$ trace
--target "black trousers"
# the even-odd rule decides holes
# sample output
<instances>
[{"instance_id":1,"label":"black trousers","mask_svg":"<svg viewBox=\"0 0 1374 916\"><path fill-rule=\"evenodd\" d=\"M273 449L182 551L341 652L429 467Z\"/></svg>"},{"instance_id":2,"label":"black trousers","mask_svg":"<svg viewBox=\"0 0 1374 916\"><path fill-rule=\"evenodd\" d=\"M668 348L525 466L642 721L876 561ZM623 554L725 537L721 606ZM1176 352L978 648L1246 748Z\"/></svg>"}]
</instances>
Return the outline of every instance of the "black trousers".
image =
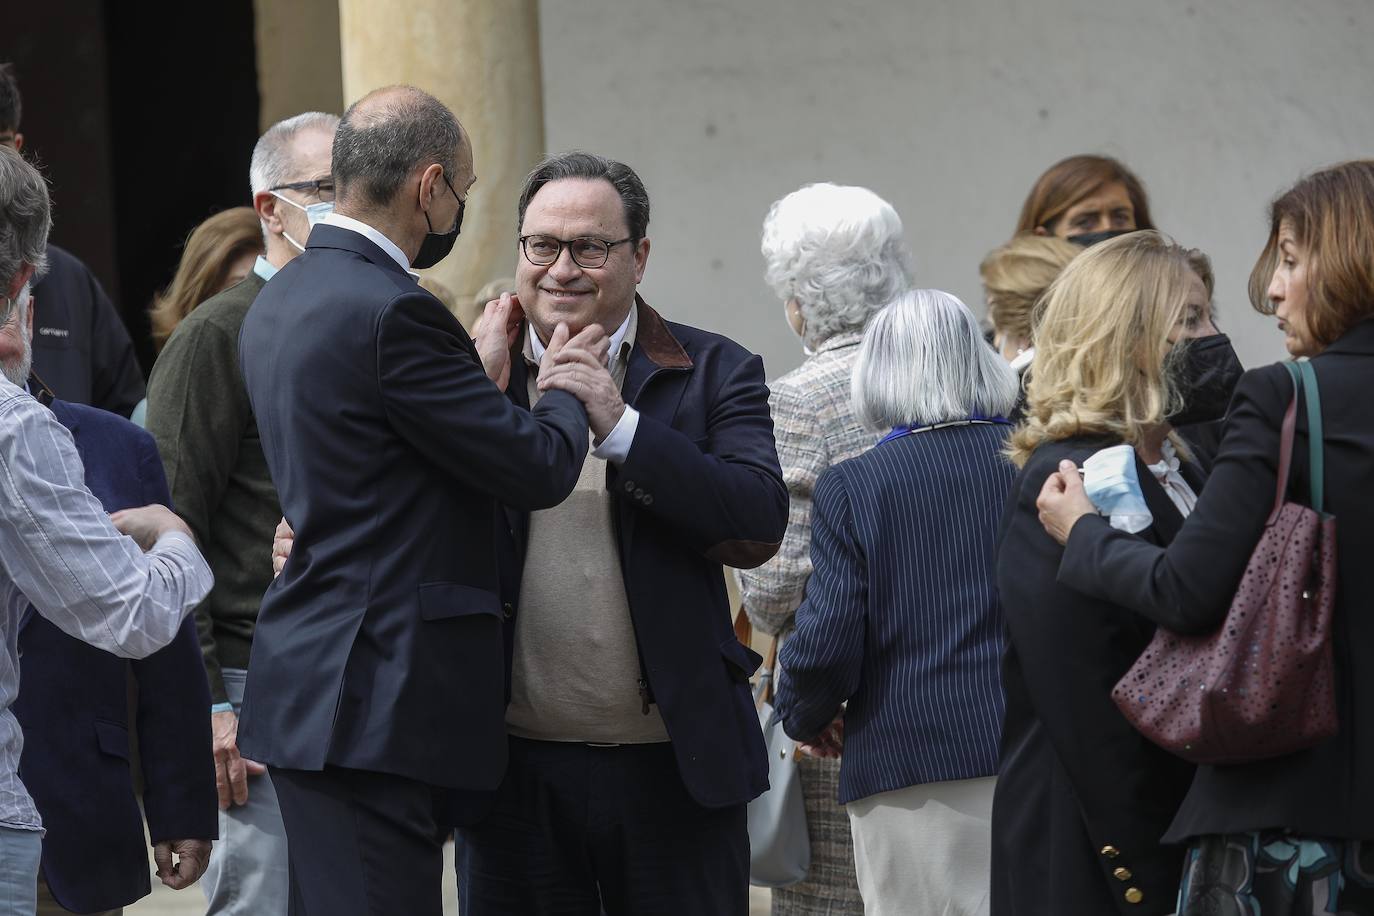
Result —
<instances>
[{"instance_id":1,"label":"black trousers","mask_svg":"<svg viewBox=\"0 0 1374 916\"><path fill-rule=\"evenodd\" d=\"M749 845L744 804L711 810L696 803L683 786L670 744L603 746L510 739L509 768L489 814L478 825L458 830L457 857L460 909L463 916L595 916L610 916L748 916Z\"/></svg>"},{"instance_id":2,"label":"black trousers","mask_svg":"<svg viewBox=\"0 0 1374 916\"><path fill-rule=\"evenodd\" d=\"M441 824L444 790L399 776L329 766L323 772L270 768L288 840L291 916L442 916L442 847L447 828Z\"/></svg>"}]
</instances>

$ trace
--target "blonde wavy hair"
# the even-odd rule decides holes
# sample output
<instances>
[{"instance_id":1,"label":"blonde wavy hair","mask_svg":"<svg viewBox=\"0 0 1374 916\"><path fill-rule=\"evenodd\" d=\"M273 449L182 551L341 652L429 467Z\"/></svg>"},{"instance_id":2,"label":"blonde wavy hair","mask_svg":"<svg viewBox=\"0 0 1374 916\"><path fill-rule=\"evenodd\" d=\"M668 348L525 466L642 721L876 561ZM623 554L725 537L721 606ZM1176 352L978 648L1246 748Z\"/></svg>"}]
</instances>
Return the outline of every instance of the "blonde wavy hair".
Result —
<instances>
[{"instance_id":1,"label":"blonde wavy hair","mask_svg":"<svg viewBox=\"0 0 1374 916\"><path fill-rule=\"evenodd\" d=\"M1040 444L1081 435L1103 435L1136 446L1180 404L1179 395L1165 367L1169 335L1184 313L1192 273L1201 278L1210 301L1214 282L1210 262L1202 252L1181 247L1156 230L1139 231L1091 247L1075 258L1050 286L1034 329L1036 354L1030 370L1026 418L1011 436L1007 454L1016 465L1022 466Z\"/></svg>"},{"instance_id":2,"label":"blonde wavy hair","mask_svg":"<svg viewBox=\"0 0 1374 916\"><path fill-rule=\"evenodd\" d=\"M1022 233L990 252L979 265L990 321L998 337L1031 339L1036 307L1043 302L1043 294L1067 264L1084 251L1082 247L1053 236L1042 236L1031 233Z\"/></svg>"}]
</instances>

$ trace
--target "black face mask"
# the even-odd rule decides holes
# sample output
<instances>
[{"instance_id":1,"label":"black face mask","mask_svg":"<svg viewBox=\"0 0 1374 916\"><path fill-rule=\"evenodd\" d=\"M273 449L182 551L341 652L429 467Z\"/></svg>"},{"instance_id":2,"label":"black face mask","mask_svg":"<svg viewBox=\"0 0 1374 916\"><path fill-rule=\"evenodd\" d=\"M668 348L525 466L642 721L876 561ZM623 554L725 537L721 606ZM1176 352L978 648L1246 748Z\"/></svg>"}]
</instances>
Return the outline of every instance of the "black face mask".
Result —
<instances>
[{"instance_id":1,"label":"black face mask","mask_svg":"<svg viewBox=\"0 0 1374 916\"><path fill-rule=\"evenodd\" d=\"M1094 232L1067 236L1066 240L1085 248L1090 247L1104 241L1131 233L1138 230L1105 230Z\"/></svg>"},{"instance_id":2,"label":"black face mask","mask_svg":"<svg viewBox=\"0 0 1374 916\"><path fill-rule=\"evenodd\" d=\"M1227 335L1217 334L1181 342L1170 352L1166 367L1172 375L1183 398L1182 407L1166 419L1175 427L1218 420L1225 416L1235 388L1244 371Z\"/></svg>"},{"instance_id":3,"label":"black face mask","mask_svg":"<svg viewBox=\"0 0 1374 916\"><path fill-rule=\"evenodd\" d=\"M453 228L446 233L435 233L429 219L428 210L424 213L429 229L411 266L416 269L423 269L431 267L438 263L450 253L455 244L461 229L465 208L465 201L459 198L446 176L441 176L451 192L460 203Z\"/></svg>"}]
</instances>

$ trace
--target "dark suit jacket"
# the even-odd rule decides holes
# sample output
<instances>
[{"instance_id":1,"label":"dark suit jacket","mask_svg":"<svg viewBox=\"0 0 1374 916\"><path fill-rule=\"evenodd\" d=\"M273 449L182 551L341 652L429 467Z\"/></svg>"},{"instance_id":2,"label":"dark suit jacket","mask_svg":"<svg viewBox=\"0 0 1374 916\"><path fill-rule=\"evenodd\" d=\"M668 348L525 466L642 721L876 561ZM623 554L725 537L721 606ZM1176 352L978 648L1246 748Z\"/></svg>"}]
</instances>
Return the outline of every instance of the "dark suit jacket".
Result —
<instances>
[{"instance_id":1,"label":"dark suit jacket","mask_svg":"<svg viewBox=\"0 0 1374 916\"><path fill-rule=\"evenodd\" d=\"M138 684L137 729L148 827L152 842L177 839L214 839L217 835L217 806L209 715L209 696L192 620L187 619L171 644L143 660L127 661L86 644L64 633L30 608L23 619L19 640L25 680L13 709L25 733L20 772L45 822L42 869L54 897L67 909L83 913L127 906L150 892L148 853L130 765L127 676L130 666ZM122 418L92 407L55 401L49 404L58 420L71 431L85 469L85 483L108 511L171 501L153 437Z\"/></svg>"},{"instance_id":2,"label":"dark suit jacket","mask_svg":"<svg viewBox=\"0 0 1374 916\"><path fill-rule=\"evenodd\" d=\"M125 324L98 281L82 261L58 246L48 245L49 270L34 287L33 372L59 398L69 402L92 405L128 417L145 393L144 379Z\"/></svg>"},{"instance_id":3,"label":"dark suit jacket","mask_svg":"<svg viewBox=\"0 0 1374 916\"><path fill-rule=\"evenodd\" d=\"M1010 639L1002 670L1007 702L992 823L992 916L1061 916L1065 914L1166 914L1174 912L1184 852L1159 843L1190 782L1194 767L1154 746L1130 726L1111 700L1110 691L1153 637L1154 624L1126 608L1076 591L1056 581L1063 549L1042 529L1034 503L1046 479L1065 457L1080 465L1090 454L1115 442L1080 438L1040 445L1017 477L1001 526L997 576ZM1155 524L1132 539L1166 544L1181 524L1181 516L1147 468L1137 459L1137 476ZM1202 482L1190 463L1182 471L1196 491ZM1128 903L1124 894L1132 887L1144 894L1139 904Z\"/></svg>"},{"instance_id":4,"label":"dark suit jacket","mask_svg":"<svg viewBox=\"0 0 1374 916\"><path fill-rule=\"evenodd\" d=\"M1363 321L1311 360L1319 385L1324 424L1325 510L1337 517L1338 585L1333 631L1340 733L1329 741L1305 751L1253 764L1201 768L1170 833L1171 838L1282 827L1310 836L1374 839L1374 615L1374 426L1368 398L1374 387L1374 321ZM1281 365L1248 371L1237 387L1218 458L1198 506L1168 550L1120 537L1090 521L1075 524L1060 571L1061 580L1090 593L1108 597L1178 632L1199 633L1215 629L1223 619L1270 510L1275 490L1281 418L1293 393L1291 377ZM1289 497L1305 504L1310 497L1306 410L1300 408Z\"/></svg>"},{"instance_id":5,"label":"dark suit jacket","mask_svg":"<svg viewBox=\"0 0 1374 916\"><path fill-rule=\"evenodd\" d=\"M738 804L759 795L768 784L764 747L747 680L762 660L735 638L721 565L751 569L777 552L786 524L788 500L777 457L762 359L722 336L668 321L639 299L638 328L622 388L625 401L641 413L632 448L623 466L607 465L607 486L616 496L616 521L625 586L645 678L670 734L681 777L695 801L710 808ZM529 514L517 508L510 512L506 588L518 606L518 584ZM527 368L517 354L507 392L518 405L527 405Z\"/></svg>"},{"instance_id":6,"label":"dark suit jacket","mask_svg":"<svg viewBox=\"0 0 1374 916\"><path fill-rule=\"evenodd\" d=\"M486 377L470 337L448 311L373 243L349 230L322 224L311 233L307 249L264 286L245 319L240 338L240 361L271 475L297 538L290 560L265 594L254 636L238 739L243 755L279 767L318 771L327 765L401 775L446 788L491 789L499 783L505 767L502 622L493 534L500 502L529 509L555 505L572 492L588 445L587 417L579 401L564 392L551 393L532 413L515 408Z\"/></svg>"},{"instance_id":7,"label":"dark suit jacket","mask_svg":"<svg viewBox=\"0 0 1374 916\"><path fill-rule=\"evenodd\" d=\"M811 548L814 570L797 613L797 629L783 646L776 708L790 737L810 742L833 720L845 700L845 745L840 774L840 803L918 784L995 776L1004 703L999 666L1006 637L995 582L995 537L1015 469L1001 453L1009 427L1005 426L963 426L917 433L884 443L828 469L817 483Z\"/></svg>"}]
</instances>

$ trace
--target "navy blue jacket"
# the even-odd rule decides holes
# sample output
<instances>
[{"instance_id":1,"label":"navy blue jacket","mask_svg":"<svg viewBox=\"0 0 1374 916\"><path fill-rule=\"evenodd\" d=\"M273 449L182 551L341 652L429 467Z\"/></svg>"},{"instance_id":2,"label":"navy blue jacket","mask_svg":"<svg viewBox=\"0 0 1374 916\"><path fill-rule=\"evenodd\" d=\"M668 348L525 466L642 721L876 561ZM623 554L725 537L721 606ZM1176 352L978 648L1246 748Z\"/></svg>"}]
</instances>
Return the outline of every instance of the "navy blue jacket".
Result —
<instances>
[{"instance_id":1,"label":"navy blue jacket","mask_svg":"<svg viewBox=\"0 0 1374 916\"><path fill-rule=\"evenodd\" d=\"M289 561L265 593L253 640L238 739L243 755L276 767L317 771L328 765L403 776L439 787L488 791L500 783L506 764L502 608L495 552L498 503L533 509L556 505L573 490L588 446L587 416L580 402L564 392L551 393L532 413L517 409L487 377L469 335L441 303L422 288L392 258L357 232L322 224L312 231L306 250L266 283L247 315L240 334L240 363L272 478L296 537Z\"/></svg>"},{"instance_id":2,"label":"navy blue jacket","mask_svg":"<svg viewBox=\"0 0 1374 916\"><path fill-rule=\"evenodd\" d=\"M727 338L666 320L638 298L638 327L622 387L624 401L639 410L640 420L626 462L607 466L607 487L615 496L615 521L627 597L647 688L666 725L685 787L700 805L718 807L744 803L767 787L766 756L747 681L762 659L735 639L721 565L751 569L775 555L786 527L788 499L777 456L762 360ZM514 611L529 515L517 509L508 511L510 556L503 564ZM520 406L527 406L527 366L517 352L507 393Z\"/></svg>"},{"instance_id":3,"label":"navy blue jacket","mask_svg":"<svg viewBox=\"0 0 1374 916\"><path fill-rule=\"evenodd\" d=\"M1065 458L1080 466L1091 455L1120 441L1086 436L1040 443L1017 476L999 530L997 578L1010 637L1002 665L1007 701L992 818L990 910L993 916L1060 916L1064 914L1165 914L1174 913L1184 850L1159 843L1187 789L1195 767L1147 741L1117 710L1110 691L1150 643L1155 624L1123 606L1074 590L1059 577L1063 550L1040 524L1036 501L1045 481ZM1137 479L1154 524L1131 538L1161 545L1170 543L1184 520L1157 479L1137 457ZM1196 493L1202 490L1203 471L1192 461L1179 469ZM1142 899L1132 903L1125 893L1139 890Z\"/></svg>"},{"instance_id":4,"label":"navy blue jacket","mask_svg":"<svg viewBox=\"0 0 1374 916\"><path fill-rule=\"evenodd\" d=\"M128 417L145 394L145 382L124 322L94 275L80 259L55 245L47 246L49 269L34 287L33 373L61 400L95 406Z\"/></svg>"},{"instance_id":5,"label":"navy blue jacket","mask_svg":"<svg viewBox=\"0 0 1374 916\"><path fill-rule=\"evenodd\" d=\"M145 659L129 662L68 636L30 608L22 621L19 638L24 684L13 709L25 736L19 771L45 823L41 867L54 897L64 908L77 912L103 911L128 905L150 892L148 853L131 769L127 678L131 669L137 682L137 731L148 829L152 842L181 839L214 839L217 835L217 800L211 742L208 690L192 618L188 617L172 643ZM162 463L151 435L110 412L58 400L49 405L57 419L71 431L84 466L86 484L108 512L154 503L171 504Z\"/></svg>"},{"instance_id":6,"label":"navy blue jacket","mask_svg":"<svg viewBox=\"0 0 1374 916\"><path fill-rule=\"evenodd\" d=\"M1015 470L1001 453L1009 427L998 425L951 426L903 436L829 468L817 482L811 546L813 572L796 615L797 631L784 643L776 707L788 735L800 741L812 741L833 719L847 699L839 797L841 803L913 785L994 775L1005 703L999 668L1004 645L1003 618L995 582L995 542L998 522Z\"/></svg>"}]
</instances>

